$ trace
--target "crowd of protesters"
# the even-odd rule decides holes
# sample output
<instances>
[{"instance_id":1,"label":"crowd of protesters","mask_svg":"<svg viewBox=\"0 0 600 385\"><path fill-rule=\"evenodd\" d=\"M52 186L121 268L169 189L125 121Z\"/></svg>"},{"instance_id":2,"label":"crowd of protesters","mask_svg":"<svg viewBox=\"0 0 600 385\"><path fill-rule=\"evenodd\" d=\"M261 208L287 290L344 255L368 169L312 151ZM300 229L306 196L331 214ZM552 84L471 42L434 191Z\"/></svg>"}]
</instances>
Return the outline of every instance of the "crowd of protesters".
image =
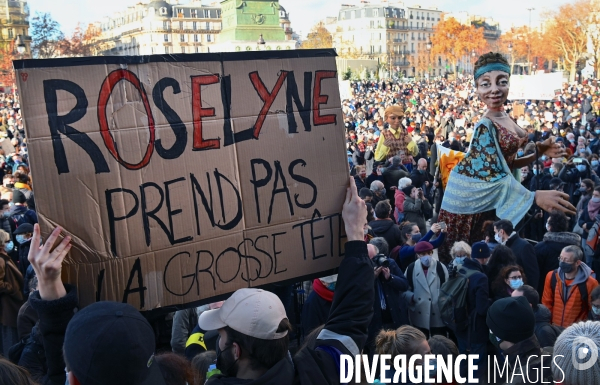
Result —
<instances>
[{"instance_id":1,"label":"crowd of protesters","mask_svg":"<svg viewBox=\"0 0 600 385\"><path fill-rule=\"evenodd\" d=\"M347 241L338 274L308 281L296 295L304 297L299 328L291 324L288 306L290 290L239 289L227 300L172 313L169 350L159 349L156 330L142 314L127 304L102 301L78 310L77 288L61 283L61 265L70 247L70 236L57 243L62 229L56 228L45 242L40 237L18 100L0 95L0 139L10 142L11 154L0 150L3 179L0 201L0 317L1 333L0 383L15 384L147 384L184 385L199 384L340 384L340 355L358 355L479 354L478 383L547 383L562 376L563 385L600 384L600 361L583 371L546 362L544 372L533 358L545 354L583 361L594 353L581 354L572 343L580 336L600 345L600 290L595 271L600 270L600 247L596 249L600 207L600 88L595 82L565 86L555 100L506 103L506 109L519 126L528 131L530 144L554 135L569 155L563 159L543 159L522 169L520 182L531 191L556 189L568 193L578 213L574 216L532 209L520 224L502 218L484 223L480 242L446 244L447 224L436 220L444 194L437 159L437 146L467 152L471 136L486 107L475 96L472 78L413 81L353 82L353 98L342 103L351 175L342 213ZM468 322L462 329L448 324L442 310L448 282L466 276L465 297ZM490 382L487 373L487 357L495 357L514 369L520 362L531 376L506 377L507 373ZM385 147L383 138L403 136L402 146ZM519 157L535 150L533 143L519 149ZM302 345L292 348L292 334L302 340Z\"/></svg>"}]
</instances>

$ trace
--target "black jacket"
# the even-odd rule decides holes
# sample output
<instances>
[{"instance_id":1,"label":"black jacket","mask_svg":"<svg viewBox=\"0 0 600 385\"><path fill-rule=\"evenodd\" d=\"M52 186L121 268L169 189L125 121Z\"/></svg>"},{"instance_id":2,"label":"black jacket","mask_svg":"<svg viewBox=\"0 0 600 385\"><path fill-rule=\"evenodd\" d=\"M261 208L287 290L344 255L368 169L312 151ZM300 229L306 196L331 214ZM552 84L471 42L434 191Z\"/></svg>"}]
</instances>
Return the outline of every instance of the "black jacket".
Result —
<instances>
[{"instance_id":1,"label":"black jacket","mask_svg":"<svg viewBox=\"0 0 600 385\"><path fill-rule=\"evenodd\" d=\"M309 295L302 308L301 324L303 329L304 336L308 335L313 330L326 322L330 311L332 302L327 301L320 296L313 290Z\"/></svg>"},{"instance_id":2,"label":"black jacket","mask_svg":"<svg viewBox=\"0 0 600 385\"><path fill-rule=\"evenodd\" d=\"M368 224L372 229L373 233L378 237L383 237L388 242L389 250L393 250L397 246L402 245L401 232L397 224L395 224L393 220L376 220L372 221Z\"/></svg>"},{"instance_id":3,"label":"black jacket","mask_svg":"<svg viewBox=\"0 0 600 385\"><path fill-rule=\"evenodd\" d=\"M553 177L549 174L544 172L540 175L535 175L531 178L529 188L530 191L534 192L538 190L549 190L550 181Z\"/></svg>"},{"instance_id":4,"label":"black jacket","mask_svg":"<svg viewBox=\"0 0 600 385\"><path fill-rule=\"evenodd\" d=\"M430 182L433 180L427 171L428 170L424 170L422 174L420 171L415 168L414 168L411 173L410 178L412 181L413 186L417 188L425 188L424 184L426 183L424 182Z\"/></svg>"},{"instance_id":5,"label":"black jacket","mask_svg":"<svg viewBox=\"0 0 600 385\"><path fill-rule=\"evenodd\" d=\"M561 331L559 327L551 325L551 320L552 316L550 310L542 304L540 303L537 310L534 312L535 318L535 335L539 343L542 348L547 347L553 347L556 340Z\"/></svg>"},{"instance_id":6,"label":"black jacket","mask_svg":"<svg viewBox=\"0 0 600 385\"><path fill-rule=\"evenodd\" d=\"M570 245L574 245L581 246L581 237L575 233L567 232L562 232L558 233L554 232L547 232L544 236L543 241L536 244L534 248L541 278L539 281L537 289L541 299L543 292L544 286L547 273L556 269L559 267L559 263L558 259L563 248Z\"/></svg>"},{"instance_id":7,"label":"black jacket","mask_svg":"<svg viewBox=\"0 0 600 385\"><path fill-rule=\"evenodd\" d=\"M30 305L37 311L39 318L38 326L42 337L44 349L46 355L47 371L41 383L44 385L64 385L66 381L65 369L65 365L63 357L63 346L66 329L78 306L78 301L76 291L76 287L71 285L64 285L68 295L57 300L49 301L45 301L40 298L39 291L32 293L29 298Z\"/></svg>"},{"instance_id":8,"label":"black jacket","mask_svg":"<svg viewBox=\"0 0 600 385\"><path fill-rule=\"evenodd\" d=\"M469 277L467 296L467 307L469 310L469 324L468 335L466 331L461 331L456 333L457 337L466 340L469 336L471 343L477 344L486 342L489 337L489 329L486 323L486 317L488 309L491 304L489 293L488 279L481 264L476 260L470 258L466 258L459 272L465 274L468 270L480 272L474 274Z\"/></svg>"},{"instance_id":9,"label":"black jacket","mask_svg":"<svg viewBox=\"0 0 600 385\"><path fill-rule=\"evenodd\" d=\"M39 383L42 383L48 370L42 336L39 331L37 326L34 326L23 350L18 365L26 369L30 374L33 380Z\"/></svg>"},{"instance_id":10,"label":"black jacket","mask_svg":"<svg viewBox=\"0 0 600 385\"><path fill-rule=\"evenodd\" d=\"M539 284L540 273L534 248L529 242L519 237L519 234L515 234L507 240L506 245L508 247L512 250L516 257L517 264L523 268L528 284L536 289Z\"/></svg>"},{"instance_id":11,"label":"black jacket","mask_svg":"<svg viewBox=\"0 0 600 385\"><path fill-rule=\"evenodd\" d=\"M408 289L408 282L405 276L394 260L389 259L390 265L389 267L391 275L389 280L385 280L382 272L375 281L373 313L373 317L369 327L368 344L372 343L383 325L381 303L379 293L380 287L386 303L386 308L391 314L392 321L395 329L403 325L409 324L408 312L406 303L401 294Z\"/></svg>"},{"instance_id":12,"label":"black jacket","mask_svg":"<svg viewBox=\"0 0 600 385\"><path fill-rule=\"evenodd\" d=\"M531 337L512 346L503 352L508 365L507 370L504 370L504 376L509 376L505 380L507 384L543 384L541 383L553 384L550 368L552 365L552 354L550 350L540 348L539 344L535 336ZM492 381L501 377L498 372L494 373L489 374ZM502 370L504 366L502 360L496 368ZM526 376L518 375L513 375L513 373L520 373L521 368ZM540 370L542 375L543 380L540 379ZM495 381L493 383L503 383Z\"/></svg>"}]
</instances>

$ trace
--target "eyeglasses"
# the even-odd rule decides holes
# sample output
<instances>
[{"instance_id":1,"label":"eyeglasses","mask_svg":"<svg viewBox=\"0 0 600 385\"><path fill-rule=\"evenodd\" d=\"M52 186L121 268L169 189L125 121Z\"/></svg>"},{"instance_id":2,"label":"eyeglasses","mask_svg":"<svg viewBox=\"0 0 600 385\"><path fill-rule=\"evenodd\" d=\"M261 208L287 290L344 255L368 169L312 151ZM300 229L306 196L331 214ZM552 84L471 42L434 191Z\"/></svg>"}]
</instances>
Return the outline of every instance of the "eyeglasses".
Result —
<instances>
[{"instance_id":1,"label":"eyeglasses","mask_svg":"<svg viewBox=\"0 0 600 385\"><path fill-rule=\"evenodd\" d=\"M563 259L560 257L558 257L558 261L561 262L572 263L575 261L571 261L564 259Z\"/></svg>"},{"instance_id":2,"label":"eyeglasses","mask_svg":"<svg viewBox=\"0 0 600 385\"><path fill-rule=\"evenodd\" d=\"M507 277L511 280L515 280L522 279L522 276L518 275L520 276Z\"/></svg>"}]
</instances>

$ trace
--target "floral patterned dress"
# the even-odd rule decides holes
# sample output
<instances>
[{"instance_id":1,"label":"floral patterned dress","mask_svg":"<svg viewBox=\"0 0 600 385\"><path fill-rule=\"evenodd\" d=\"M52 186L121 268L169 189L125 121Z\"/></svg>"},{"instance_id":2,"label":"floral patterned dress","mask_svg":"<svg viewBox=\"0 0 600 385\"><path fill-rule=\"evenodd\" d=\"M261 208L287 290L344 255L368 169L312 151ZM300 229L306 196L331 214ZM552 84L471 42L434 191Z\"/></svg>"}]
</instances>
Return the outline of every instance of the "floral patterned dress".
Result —
<instances>
[{"instance_id":1,"label":"floral patterned dress","mask_svg":"<svg viewBox=\"0 0 600 385\"><path fill-rule=\"evenodd\" d=\"M467 154L462 161L457 164L453 172L471 179L488 182L495 182L508 176L512 178L506 165L510 166L515 158L518 149L527 143L527 137L520 137L515 133L497 123L492 121L496 133L484 125L480 125L477 137L474 136ZM457 214L442 208L439 213L438 221L447 223L448 232L445 243L438 249L440 260L445 263L449 262L451 257L449 251L456 241L465 241L470 245L484 239L483 225L485 221L495 221L497 218L495 209L469 214ZM471 189L470 183L460 183L461 192L456 199L460 201L460 196L467 197L477 193ZM492 193L488 200L493 201L497 199ZM492 135L496 135L498 147L496 145ZM501 153L497 154L499 147ZM449 195L446 193L444 199Z\"/></svg>"}]
</instances>

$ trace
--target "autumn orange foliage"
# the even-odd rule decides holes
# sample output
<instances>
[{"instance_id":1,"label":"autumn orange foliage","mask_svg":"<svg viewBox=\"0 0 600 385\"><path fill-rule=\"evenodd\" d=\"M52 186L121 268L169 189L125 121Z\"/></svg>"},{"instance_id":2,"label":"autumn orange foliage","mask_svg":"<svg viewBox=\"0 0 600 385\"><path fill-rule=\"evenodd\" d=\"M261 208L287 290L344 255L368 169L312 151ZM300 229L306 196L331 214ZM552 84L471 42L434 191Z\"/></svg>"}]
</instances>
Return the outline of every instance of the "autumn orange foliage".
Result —
<instances>
[{"instance_id":1,"label":"autumn orange foliage","mask_svg":"<svg viewBox=\"0 0 600 385\"><path fill-rule=\"evenodd\" d=\"M455 68L459 59L465 56L469 56L474 49L478 53L486 46L486 42L482 28L478 28L472 25L465 25L458 22L455 18L442 15L441 21L435 26L434 33L431 38L432 46L431 55L441 55L447 59L453 64L453 68Z\"/></svg>"}]
</instances>

